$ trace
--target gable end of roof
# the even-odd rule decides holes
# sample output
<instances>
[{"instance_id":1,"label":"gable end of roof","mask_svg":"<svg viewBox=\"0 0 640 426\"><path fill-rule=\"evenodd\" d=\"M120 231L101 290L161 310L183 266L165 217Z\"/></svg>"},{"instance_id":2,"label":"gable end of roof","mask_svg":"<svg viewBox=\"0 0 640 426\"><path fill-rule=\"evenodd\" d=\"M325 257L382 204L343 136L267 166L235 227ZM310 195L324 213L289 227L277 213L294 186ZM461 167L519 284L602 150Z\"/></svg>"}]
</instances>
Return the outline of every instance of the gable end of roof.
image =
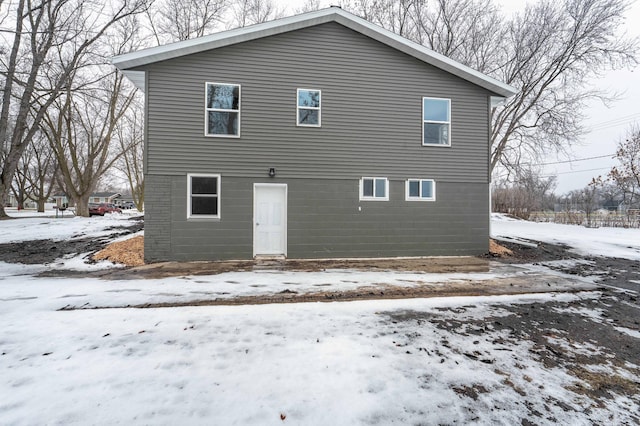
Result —
<instances>
[{"instance_id":1,"label":"gable end of roof","mask_svg":"<svg viewBox=\"0 0 640 426\"><path fill-rule=\"evenodd\" d=\"M136 86L144 91L145 87L145 73L134 68L166 60L279 34L306 28L330 22L335 22L362 34L431 65L441 69L486 89L502 97L507 98L517 93L517 89L427 48L345 11L339 7L333 6L328 8L250 26L222 32L198 38L146 49L117 56L112 59L112 64L122 71Z\"/></svg>"}]
</instances>

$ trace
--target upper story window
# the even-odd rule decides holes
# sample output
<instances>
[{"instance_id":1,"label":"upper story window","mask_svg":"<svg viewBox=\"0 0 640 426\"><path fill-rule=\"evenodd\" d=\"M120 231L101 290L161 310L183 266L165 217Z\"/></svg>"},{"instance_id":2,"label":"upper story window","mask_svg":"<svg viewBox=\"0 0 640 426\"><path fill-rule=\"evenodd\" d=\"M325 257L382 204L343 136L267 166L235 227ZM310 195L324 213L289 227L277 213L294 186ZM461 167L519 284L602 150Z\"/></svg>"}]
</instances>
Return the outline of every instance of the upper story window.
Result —
<instances>
[{"instance_id":1,"label":"upper story window","mask_svg":"<svg viewBox=\"0 0 640 426\"><path fill-rule=\"evenodd\" d=\"M321 90L297 89L297 125L300 126L321 127Z\"/></svg>"},{"instance_id":2,"label":"upper story window","mask_svg":"<svg viewBox=\"0 0 640 426\"><path fill-rule=\"evenodd\" d=\"M360 181L360 200L368 200L387 201L389 198L388 183L388 179L383 177L363 177Z\"/></svg>"},{"instance_id":3,"label":"upper story window","mask_svg":"<svg viewBox=\"0 0 640 426\"><path fill-rule=\"evenodd\" d=\"M436 197L435 188L435 181L431 179L408 179L406 182L406 201L435 201Z\"/></svg>"},{"instance_id":4,"label":"upper story window","mask_svg":"<svg viewBox=\"0 0 640 426\"><path fill-rule=\"evenodd\" d=\"M423 145L450 146L451 144L450 138L451 134L450 129L450 111L451 103L450 99L433 98L423 97Z\"/></svg>"},{"instance_id":5,"label":"upper story window","mask_svg":"<svg viewBox=\"0 0 640 426\"><path fill-rule=\"evenodd\" d=\"M216 174L188 174L187 178L188 182L187 218L220 218L220 175Z\"/></svg>"},{"instance_id":6,"label":"upper story window","mask_svg":"<svg viewBox=\"0 0 640 426\"><path fill-rule=\"evenodd\" d=\"M240 95L241 89L240 85L216 83L206 83L206 100L205 135L209 136L228 137L240 137Z\"/></svg>"}]
</instances>

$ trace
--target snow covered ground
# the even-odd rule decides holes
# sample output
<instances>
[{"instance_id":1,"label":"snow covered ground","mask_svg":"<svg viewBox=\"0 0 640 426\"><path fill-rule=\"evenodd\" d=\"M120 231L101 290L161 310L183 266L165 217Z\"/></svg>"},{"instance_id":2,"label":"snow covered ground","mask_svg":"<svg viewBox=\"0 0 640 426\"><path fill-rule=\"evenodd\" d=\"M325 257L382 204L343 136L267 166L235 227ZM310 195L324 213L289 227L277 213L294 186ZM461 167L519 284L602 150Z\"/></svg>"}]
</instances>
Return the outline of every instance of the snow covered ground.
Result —
<instances>
[{"instance_id":1,"label":"snow covered ground","mask_svg":"<svg viewBox=\"0 0 640 426\"><path fill-rule=\"evenodd\" d=\"M583 226L532 222L510 218L498 213L492 214L491 231L492 237L505 238L518 240L522 238L558 244L563 243L573 248L575 252L582 255L616 257L634 260L640 260L640 229L610 228L605 227L599 228L587 228Z\"/></svg>"},{"instance_id":2,"label":"snow covered ground","mask_svg":"<svg viewBox=\"0 0 640 426\"><path fill-rule=\"evenodd\" d=\"M34 209L25 209L19 210L16 208L5 208L5 212L11 217L18 218L70 218L76 216L73 208L62 211L56 211L55 205L51 203L46 205L44 212L39 212ZM135 209L123 209L121 214L127 216L134 216L144 214Z\"/></svg>"},{"instance_id":3,"label":"snow covered ground","mask_svg":"<svg viewBox=\"0 0 640 426\"><path fill-rule=\"evenodd\" d=\"M180 277L171 279L106 281L92 278L42 278L34 276L53 265L0 264L0 424L117 424L332 425L383 424L521 424L525 418L539 424L618 424L638 422L638 398L621 393L596 401L581 391L591 385L560 366L545 365L538 343L515 337L501 322L519 315L509 310L513 307L548 304L565 315L576 315L586 324L598 325L608 321L600 309L584 307L600 298L599 292L482 297L469 297L249 306L216 306L146 309L117 308L58 311L65 306L122 306L148 301L176 301L210 292L244 295L278 290L291 281L303 283L307 291L328 284L346 286L368 283L410 283L414 280L458 280L457 274L413 274L401 272L326 271L322 272L236 272L207 277ZM39 218L0 222L0 242L99 236L122 217L55 219ZM598 370L638 384L638 364L617 365L605 349L555 329L544 337L547 344L564 347L569 357L600 353L604 358ZM613 230L604 233L597 250L635 257L639 241L632 234ZM497 217L493 224L494 233L514 237L541 239L550 230L536 230L521 223ZM596 249L592 235L579 228L574 232L553 230L552 242L565 242L585 252ZM475 275L475 279L492 279L492 272Z\"/></svg>"},{"instance_id":4,"label":"snow covered ground","mask_svg":"<svg viewBox=\"0 0 640 426\"><path fill-rule=\"evenodd\" d=\"M55 213L47 211L40 213L32 211L24 211L8 210L8 215L21 219L0 222L0 244L5 243L45 239L60 240L102 236L110 234L109 228L120 225L131 218L132 214L110 214L88 218L68 216L55 218Z\"/></svg>"}]
</instances>

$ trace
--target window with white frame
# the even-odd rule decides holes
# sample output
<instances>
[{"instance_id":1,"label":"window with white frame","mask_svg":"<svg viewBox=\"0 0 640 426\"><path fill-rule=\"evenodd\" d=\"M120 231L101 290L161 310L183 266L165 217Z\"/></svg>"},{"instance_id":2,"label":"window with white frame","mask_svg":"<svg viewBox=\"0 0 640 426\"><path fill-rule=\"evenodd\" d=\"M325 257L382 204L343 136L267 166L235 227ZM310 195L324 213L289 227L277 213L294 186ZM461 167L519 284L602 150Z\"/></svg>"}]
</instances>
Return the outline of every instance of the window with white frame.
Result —
<instances>
[{"instance_id":1,"label":"window with white frame","mask_svg":"<svg viewBox=\"0 0 640 426\"><path fill-rule=\"evenodd\" d=\"M321 125L321 90L297 89L297 125L299 126L320 127Z\"/></svg>"},{"instance_id":2,"label":"window with white frame","mask_svg":"<svg viewBox=\"0 0 640 426\"><path fill-rule=\"evenodd\" d=\"M451 128L450 118L451 104L450 99L435 98L423 97L423 145L450 146Z\"/></svg>"},{"instance_id":3,"label":"window with white frame","mask_svg":"<svg viewBox=\"0 0 640 426\"><path fill-rule=\"evenodd\" d=\"M436 185L434 180L430 179L408 179L406 182L406 201L435 201L436 197Z\"/></svg>"},{"instance_id":4,"label":"window with white frame","mask_svg":"<svg viewBox=\"0 0 640 426\"><path fill-rule=\"evenodd\" d=\"M388 183L388 179L383 177L363 177L360 181L360 200L366 200L387 201L389 198Z\"/></svg>"},{"instance_id":5,"label":"window with white frame","mask_svg":"<svg viewBox=\"0 0 640 426\"><path fill-rule=\"evenodd\" d=\"M240 137L240 95L241 89L240 85L233 84L211 83L206 83L205 128L205 135L209 136L228 137Z\"/></svg>"},{"instance_id":6,"label":"window with white frame","mask_svg":"<svg viewBox=\"0 0 640 426\"><path fill-rule=\"evenodd\" d=\"M220 175L216 174L188 174L187 178L188 184L187 218L220 218Z\"/></svg>"}]
</instances>

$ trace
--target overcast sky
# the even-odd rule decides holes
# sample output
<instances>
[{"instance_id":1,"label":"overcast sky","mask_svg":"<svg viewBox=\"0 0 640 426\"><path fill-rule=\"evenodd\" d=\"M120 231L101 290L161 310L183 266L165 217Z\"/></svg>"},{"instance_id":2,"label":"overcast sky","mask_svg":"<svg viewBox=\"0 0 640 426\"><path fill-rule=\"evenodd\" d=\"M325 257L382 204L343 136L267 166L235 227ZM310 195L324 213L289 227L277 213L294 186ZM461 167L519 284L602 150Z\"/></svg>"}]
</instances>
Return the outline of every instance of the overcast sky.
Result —
<instances>
[{"instance_id":1,"label":"overcast sky","mask_svg":"<svg viewBox=\"0 0 640 426\"><path fill-rule=\"evenodd\" d=\"M557 157L553 155L544 160L544 171L546 175L557 174L558 186L555 192L559 195L571 190L585 187L593 177L600 175L604 177L617 161L611 158L615 152L617 144L624 136L633 123L640 123L640 68L636 68L635 72L631 70L622 70L609 72L601 79L589 82L594 88L622 94L620 99L608 107L599 102L592 102L586 111L587 118L584 123L589 132L584 136L581 144L571 148L572 157L563 156ZM626 28L620 29L630 35L640 37L640 1L634 1L627 15ZM503 8L506 15L523 9L527 0L496 0ZM276 0L276 2L293 10L304 2L298 0ZM330 0L322 0L323 7L339 2Z\"/></svg>"},{"instance_id":2,"label":"overcast sky","mask_svg":"<svg viewBox=\"0 0 640 426\"><path fill-rule=\"evenodd\" d=\"M580 189L586 186L592 178L600 175L604 177L617 161L610 157L616 152L617 144L626 134L633 123L640 123L640 67L634 70L622 70L609 72L601 79L591 81L590 84L595 88L613 93L621 93L621 98L608 107L599 102L592 102L586 111L587 118L584 123L589 132L585 135L581 144L573 147L572 152L574 161L566 162L570 158L552 156L544 161L547 163L566 161L561 164L550 164L545 167L545 174L557 174L558 182L556 194L560 195L574 189ZM626 28L621 28L621 33L625 31L630 35L640 37L640 29L637 25L640 21L640 1L634 1L626 17ZM527 2L523 0L498 0L503 6L506 13L521 10ZM588 160L580 160L593 157L601 157Z\"/></svg>"}]
</instances>

